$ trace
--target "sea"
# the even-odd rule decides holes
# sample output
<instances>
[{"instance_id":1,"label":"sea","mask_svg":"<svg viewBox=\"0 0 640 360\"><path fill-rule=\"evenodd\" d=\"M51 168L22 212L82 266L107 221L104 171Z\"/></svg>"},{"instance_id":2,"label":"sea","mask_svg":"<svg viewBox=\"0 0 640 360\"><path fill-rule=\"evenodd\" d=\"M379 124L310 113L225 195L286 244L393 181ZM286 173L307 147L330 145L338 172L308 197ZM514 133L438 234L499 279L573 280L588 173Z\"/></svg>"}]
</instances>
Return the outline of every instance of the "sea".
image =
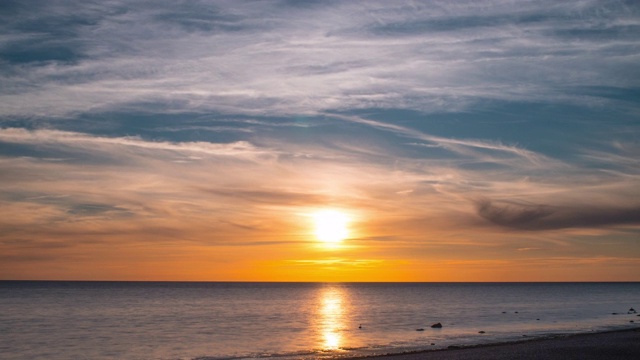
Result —
<instances>
[{"instance_id":1,"label":"sea","mask_svg":"<svg viewBox=\"0 0 640 360\"><path fill-rule=\"evenodd\" d=\"M240 282L80 282L50 281L0 281L0 358L5 359L187 359L210 360L233 359L334 359L436 349L458 346L515 341L532 338L633 328L640 326L640 318L633 310L640 312L640 283L262 283ZM438 322L442 327L432 328Z\"/></svg>"}]
</instances>

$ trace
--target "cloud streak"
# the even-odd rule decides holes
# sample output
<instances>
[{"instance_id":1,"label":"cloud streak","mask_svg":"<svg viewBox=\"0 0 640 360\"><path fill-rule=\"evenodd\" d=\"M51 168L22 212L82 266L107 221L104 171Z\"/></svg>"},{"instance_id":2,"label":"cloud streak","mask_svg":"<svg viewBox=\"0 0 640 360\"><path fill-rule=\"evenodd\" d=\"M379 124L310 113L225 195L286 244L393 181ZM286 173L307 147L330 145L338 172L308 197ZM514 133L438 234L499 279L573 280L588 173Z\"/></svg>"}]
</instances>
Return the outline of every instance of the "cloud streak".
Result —
<instances>
[{"instance_id":1,"label":"cloud streak","mask_svg":"<svg viewBox=\"0 0 640 360\"><path fill-rule=\"evenodd\" d=\"M493 151L515 155L532 163L538 165L544 162L546 166L550 166L551 159L547 159L539 154L514 146L510 146L495 142L476 140L465 140L445 138L427 134L401 126L362 118L355 116L345 116L331 115L343 120L367 125L392 132L410 138L425 141L431 144L417 144L415 145L431 147L439 146L460 154L469 155L469 151L464 149L473 148Z\"/></svg>"},{"instance_id":2,"label":"cloud streak","mask_svg":"<svg viewBox=\"0 0 640 360\"><path fill-rule=\"evenodd\" d=\"M210 155L219 156L234 156L243 157L266 155L268 151L260 151L255 147L249 143L244 141L227 144L213 144L209 142L200 142L178 143L155 141L145 141L137 137L127 137L115 138L99 137L73 132L54 130L45 130L41 129L32 131L18 128L9 128L5 129L0 129L0 141L8 143L15 143L35 145L62 144L79 147L109 145L153 150L157 150Z\"/></svg>"}]
</instances>

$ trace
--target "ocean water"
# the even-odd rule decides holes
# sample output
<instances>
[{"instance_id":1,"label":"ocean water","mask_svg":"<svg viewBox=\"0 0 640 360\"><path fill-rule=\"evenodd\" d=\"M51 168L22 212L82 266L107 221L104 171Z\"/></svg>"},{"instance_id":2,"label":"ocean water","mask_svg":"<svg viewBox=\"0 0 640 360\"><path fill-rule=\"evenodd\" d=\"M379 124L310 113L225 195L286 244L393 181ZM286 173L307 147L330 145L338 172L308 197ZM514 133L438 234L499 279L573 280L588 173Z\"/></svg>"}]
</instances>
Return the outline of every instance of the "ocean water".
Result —
<instances>
[{"instance_id":1,"label":"ocean water","mask_svg":"<svg viewBox=\"0 0 640 360\"><path fill-rule=\"evenodd\" d=\"M627 311L632 307L640 311L640 283L212 283L140 282L22 282L0 281L0 354L3 359L220 359L270 358L295 359L338 358L440 348L449 346L518 340L522 338L629 328L640 326L640 317ZM439 330L429 327L438 321L443 325Z\"/></svg>"}]
</instances>

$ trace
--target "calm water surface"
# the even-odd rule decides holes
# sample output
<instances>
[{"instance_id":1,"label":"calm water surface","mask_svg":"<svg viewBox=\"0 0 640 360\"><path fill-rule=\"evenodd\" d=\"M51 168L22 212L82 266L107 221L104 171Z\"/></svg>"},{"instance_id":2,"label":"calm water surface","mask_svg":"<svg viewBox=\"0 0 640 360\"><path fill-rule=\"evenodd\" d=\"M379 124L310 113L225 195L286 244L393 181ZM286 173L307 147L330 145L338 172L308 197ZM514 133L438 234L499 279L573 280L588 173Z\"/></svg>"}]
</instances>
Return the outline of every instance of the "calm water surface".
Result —
<instances>
[{"instance_id":1,"label":"calm water surface","mask_svg":"<svg viewBox=\"0 0 640 360\"><path fill-rule=\"evenodd\" d=\"M438 348L454 344L471 344L515 340L523 337L629 328L640 324L640 317L627 312L632 307L640 311L640 283L327 283L174 283L116 282L0 282L0 353L3 359L196 359L215 359L275 357L298 358L332 358ZM432 329L430 324L441 322L444 328Z\"/></svg>"}]
</instances>

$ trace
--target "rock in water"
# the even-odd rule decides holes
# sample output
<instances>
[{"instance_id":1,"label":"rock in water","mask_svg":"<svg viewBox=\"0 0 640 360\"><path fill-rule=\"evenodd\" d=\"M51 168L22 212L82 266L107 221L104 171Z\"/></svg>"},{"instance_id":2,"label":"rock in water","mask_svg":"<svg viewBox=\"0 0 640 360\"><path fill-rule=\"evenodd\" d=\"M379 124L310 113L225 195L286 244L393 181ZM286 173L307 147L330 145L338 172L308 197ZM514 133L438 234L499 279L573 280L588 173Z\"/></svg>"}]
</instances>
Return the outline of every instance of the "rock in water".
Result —
<instances>
[{"instance_id":1,"label":"rock in water","mask_svg":"<svg viewBox=\"0 0 640 360\"><path fill-rule=\"evenodd\" d=\"M486 332L484 331L479 331L480 334L484 334Z\"/></svg>"},{"instance_id":2,"label":"rock in water","mask_svg":"<svg viewBox=\"0 0 640 360\"><path fill-rule=\"evenodd\" d=\"M417 329L415 330L417 331L424 331L424 328L419 328Z\"/></svg>"},{"instance_id":3,"label":"rock in water","mask_svg":"<svg viewBox=\"0 0 640 360\"><path fill-rule=\"evenodd\" d=\"M431 324L431 328L442 328L442 324L438 322L439 323L436 323L432 325Z\"/></svg>"}]
</instances>

